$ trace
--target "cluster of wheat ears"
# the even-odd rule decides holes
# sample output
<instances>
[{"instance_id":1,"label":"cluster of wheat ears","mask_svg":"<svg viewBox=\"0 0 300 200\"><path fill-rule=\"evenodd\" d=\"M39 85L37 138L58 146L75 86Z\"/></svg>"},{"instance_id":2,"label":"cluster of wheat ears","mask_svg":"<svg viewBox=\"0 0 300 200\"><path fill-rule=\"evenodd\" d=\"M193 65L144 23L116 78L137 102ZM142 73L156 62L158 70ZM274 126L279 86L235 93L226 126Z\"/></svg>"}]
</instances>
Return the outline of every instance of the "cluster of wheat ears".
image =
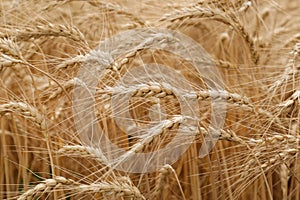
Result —
<instances>
[{"instance_id":1,"label":"cluster of wheat ears","mask_svg":"<svg viewBox=\"0 0 300 200\"><path fill-rule=\"evenodd\" d=\"M300 123L300 0L208 0L198 1L114 0L110 1L92 0L43 0L1 0L0 7L0 199L187 199L281 199L300 200L300 165L299 161ZM167 164L154 171L143 173L135 173L119 170L107 164L99 146L83 143L75 123L72 97L76 83L80 84L77 77L81 66L89 59L90 53L105 39L127 30L156 27L177 31L191 38L204 48L211 57L224 84L223 93L210 93L202 76L188 60L163 50L132 47L133 51L114 60L101 71L94 96L96 121L90 122L96 124L110 141L129 154L158 151L172 141L179 131L185 117L183 113L186 108L181 106L180 98L176 92L177 86L154 81L159 71L140 72L141 79L134 76L129 89L120 83L122 77L146 63L156 63L166 66L175 74L180 74L188 90L192 90L199 108L192 111L197 117L197 129L194 140L176 162ZM199 158L199 151L206 135L211 133L209 129L212 112L211 103L215 98L226 101L225 121L219 133L212 137L218 140L209 155ZM139 128L153 126L151 135L135 136ZM131 94L128 107L118 98L118 92ZM121 129L116 121L121 121L128 130ZM152 41L151 38L138 38L142 41ZM113 106L112 97L119 104ZM129 115L121 115L127 108ZM172 73L161 74L172 77ZM96 141L98 136L90 137Z\"/></svg>"}]
</instances>

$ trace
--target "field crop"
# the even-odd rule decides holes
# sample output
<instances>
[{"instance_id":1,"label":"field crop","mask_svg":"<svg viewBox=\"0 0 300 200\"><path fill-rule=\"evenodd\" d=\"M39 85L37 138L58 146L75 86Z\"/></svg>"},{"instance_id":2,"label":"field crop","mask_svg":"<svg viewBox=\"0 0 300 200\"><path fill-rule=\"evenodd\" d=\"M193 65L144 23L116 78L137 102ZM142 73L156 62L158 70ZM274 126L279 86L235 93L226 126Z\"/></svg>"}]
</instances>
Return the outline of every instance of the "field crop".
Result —
<instances>
[{"instance_id":1,"label":"field crop","mask_svg":"<svg viewBox=\"0 0 300 200\"><path fill-rule=\"evenodd\" d=\"M0 199L84 199L168 199L199 200L217 199L264 200L271 199L300 200L300 164L299 159L300 143L300 0L203 0L199 1L169 0L102 0L1 0L0 16ZM176 33L190 43L177 45ZM135 155L150 155L143 162ZM211 151L205 151L204 144L210 144ZM186 146L181 155L178 150Z\"/></svg>"}]
</instances>

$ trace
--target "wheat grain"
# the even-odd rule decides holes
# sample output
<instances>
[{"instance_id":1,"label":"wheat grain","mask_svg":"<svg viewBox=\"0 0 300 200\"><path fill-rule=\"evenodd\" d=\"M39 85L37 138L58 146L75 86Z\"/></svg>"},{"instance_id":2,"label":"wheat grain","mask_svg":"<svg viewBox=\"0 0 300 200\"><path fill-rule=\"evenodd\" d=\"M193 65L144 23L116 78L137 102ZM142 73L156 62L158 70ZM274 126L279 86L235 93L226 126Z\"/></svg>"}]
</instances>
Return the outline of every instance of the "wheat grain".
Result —
<instances>
[{"instance_id":1,"label":"wheat grain","mask_svg":"<svg viewBox=\"0 0 300 200\"><path fill-rule=\"evenodd\" d=\"M185 120L185 117L181 116L176 116L169 120L164 120L162 121L157 125L151 129L149 133L138 142L132 146L128 152L123 156L125 157L129 157L134 154L140 152L148 145L157 137L166 133L168 129L169 130L177 127Z\"/></svg>"},{"instance_id":2,"label":"wheat grain","mask_svg":"<svg viewBox=\"0 0 300 200\"><path fill-rule=\"evenodd\" d=\"M83 55L78 55L75 57L71 58L64 61L58 65L57 64L56 69L58 69L58 70L71 67L77 64L84 63L82 62L86 61L86 57Z\"/></svg>"},{"instance_id":3,"label":"wheat grain","mask_svg":"<svg viewBox=\"0 0 300 200\"><path fill-rule=\"evenodd\" d=\"M0 38L0 53L1 51L4 55L11 56L12 56L16 58L22 58L22 56L19 48L16 44L16 43L11 40L12 39Z\"/></svg>"},{"instance_id":4,"label":"wheat grain","mask_svg":"<svg viewBox=\"0 0 300 200\"><path fill-rule=\"evenodd\" d=\"M299 65L296 61L299 55L300 47L299 49L299 44L296 44L291 52L290 51L291 58L288 62L288 63L284 72L279 79L274 82L271 86L269 90L270 93L275 93L279 88L288 83L290 79L296 76L299 72Z\"/></svg>"},{"instance_id":5,"label":"wheat grain","mask_svg":"<svg viewBox=\"0 0 300 200\"><path fill-rule=\"evenodd\" d=\"M230 26L241 36L249 47L250 53L251 51L251 56L254 64L258 64L259 59L259 55L256 50L254 41L251 36L247 33L244 27L236 17L235 15L227 15L223 13L220 11L209 8L206 8L198 6L195 6L191 8L183 8L173 13L167 14L162 18L158 21L164 22L165 21L169 21L173 23L177 21L182 21L187 19L196 18L202 19L205 18L212 19L220 22Z\"/></svg>"},{"instance_id":6,"label":"wheat grain","mask_svg":"<svg viewBox=\"0 0 300 200\"><path fill-rule=\"evenodd\" d=\"M87 157L96 158L100 161L104 163L106 162L107 164L107 159L103 154L100 149L101 148L95 148L87 146L75 145L67 145L65 146L64 146L57 151L58 154L67 156L72 157L72 156L79 157Z\"/></svg>"},{"instance_id":7,"label":"wheat grain","mask_svg":"<svg viewBox=\"0 0 300 200\"><path fill-rule=\"evenodd\" d=\"M5 32L17 41L28 41L42 37L51 37L49 36L58 37L65 37L73 40L79 42L81 42L87 46L89 46L88 45L84 36L80 31L79 29L74 26L67 26L60 24L53 24L49 23L45 25L39 25L35 27L27 27L23 29L17 29L13 30L7 29ZM6 38L6 36L2 36L2 38Z\"/></svg>"},{"instance_id":8,"label":"wheat grain","mask_svg":"<svg viewBox=\"0 0 300 200\"><path fill-rule=\"evenodd\" d=\"M67 189L72 189L73 192L86 194L87 193L101 193L107 195L115 194L126 197L131 197L135 199L145 199L140 193L137 188L124 181L119 183L120 182L108 182L94 183L89 185L76 182L74 180L65 178L65 177L58 176L52 179L47 179L43 181L31 189L22 194L17 200L28 200L26 199L38 198L42 194L56 190L60 188Z\"/></svg>"},{"instance_id":9,"label":"wheat grain","mask_svg":"<svg viewBox=\"0 0 300 200\"><path fill-rule=\"evenodd\" d=\"M163 192L168 186L169 182L168 181L168 177L169 179L170 175L174 175L177 181L178 181L178 178L176 173L172 166L167 164L168 165L165 165L159 170L159 174L157 180L157 182L152 195L152 198L161 199L160 197L161 197ZM185 198L184 194L180 185L179 185L180 189L183 199L185 199ZM177 183L180 184L179 182Z\"/></svg>"},{"instance_id":10,"label":"wheat grain","mask_svg":"<svg viewBox=\"0 0 300 200\"><path fill-rule=\"evenodd\" d=\"M2 116L7 113L13 113L15 112L37 123L42 128L40 129L45 129L46 127L46 121L45 117L41 114L39 112L37 109L25 103L21 102L8 102L8 103L0 105L0 116Z\"/></svg>"}]
</instances>

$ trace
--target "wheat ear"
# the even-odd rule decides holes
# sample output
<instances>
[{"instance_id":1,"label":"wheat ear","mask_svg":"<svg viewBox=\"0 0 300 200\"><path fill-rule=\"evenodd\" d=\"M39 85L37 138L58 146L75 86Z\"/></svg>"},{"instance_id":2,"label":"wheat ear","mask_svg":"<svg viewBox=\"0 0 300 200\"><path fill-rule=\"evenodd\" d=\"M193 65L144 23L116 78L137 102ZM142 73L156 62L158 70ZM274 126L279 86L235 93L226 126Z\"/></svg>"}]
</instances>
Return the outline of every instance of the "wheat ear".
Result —
<instances>
[{"instance_id":1,"label":"wheat ear","mask_svg":"<svg viewBox=\"0 0 300 200\"><path fill-rule=\"evenodd\" d=\"M32 106L23 102L12 102L12 101L5 104L1 104L0 107L0 116L1 116L7 113L15 113L15 112L26 118L27 118L40 125L40 126L43 131L46 127L46 121L45 117L41 114L40 114L38 110Z\"/></svg>"},{"instance_id":2,"label":"wheat ear","mask_svg":"<svg viewBox=\"0 0 300 200\"><path fill-rule=\"evenodd\" d=\"M111 195L113 194L125 197L130 197L136 199L145 199L141 194L137 188L127 181L100 182L96 183L88 184L82 184L75 181L61 176L58 176L52 179L47 179L43 181L31 189L22 194L17 200L28 200L34 198L39 198L41 194L47 193L48 192L55 191L55 189L63 189L70 190L76 194L96 193L100 193L106 195Z\"/></svg>"}]
</instances>

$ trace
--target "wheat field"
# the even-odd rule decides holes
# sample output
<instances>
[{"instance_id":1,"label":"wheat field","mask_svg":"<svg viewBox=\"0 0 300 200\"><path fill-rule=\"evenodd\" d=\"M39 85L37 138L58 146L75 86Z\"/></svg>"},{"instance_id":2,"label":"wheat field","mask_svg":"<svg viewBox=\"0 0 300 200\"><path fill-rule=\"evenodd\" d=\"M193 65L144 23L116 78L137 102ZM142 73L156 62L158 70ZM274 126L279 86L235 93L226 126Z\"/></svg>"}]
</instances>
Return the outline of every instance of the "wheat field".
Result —
<instances>
[{"instance_id":1,"label":"wheat field","mask_svg":"<svg viewBox=\"0 0 300 200\"><path fill-rule=\"evenodd\" d=\"M178 0L174 1L140 0L0 0L0 199L67 199L105 199L218 200L252 199L259 200L300 200L300 164L299 160L300 124L300 0ZM182 57L162 49L146 48L156 42L162 45L169 37L161 33L151 36L124 38L129 41L104 46L111 52L121 52L123 48L129 48L130 52L113 59L98 74L91 69L106 62L105 55L101 55L99 44L118 34L142 28L147 29L156 28L175 31L190 38L204 49L209 58ZM133 170L137 166L131 165L124 170L118 168L124 158L143 153L159 152L175 139L179 140L176 147L187 146L186 150L172 163L165 162L159 168L156 161L164 155L155 154L149 162L156 170L139 173ZM74 96L85 95L76 90L84 85L78 76L86 62L90 62L84 70L98 82L93 87L94 105L89 105L84 98L74 101ZM211 63L219 77L207 81L204 74L196 70L191 60L200 59L202 64ZM207 135L217 142L208 155L198 157ZM211 130L214 110L224 118L219 131ZM93 120L87 121L81 120L80 113L74 109L74 104L84 107L83 113L95 112ZM103 156L101 136L108 138L116 147ZM209 91L208 82L218 85L218 81L223 84L222 91ZM226 108L212 107L212 102L219 100L226 103ZM107 164L107 159L124 153L113 165ZM91 125L102 131L100 135L92 129L85 129ZM194 101L186 101L187 95L193 95Z\"/></svg>"}]
</instances>

